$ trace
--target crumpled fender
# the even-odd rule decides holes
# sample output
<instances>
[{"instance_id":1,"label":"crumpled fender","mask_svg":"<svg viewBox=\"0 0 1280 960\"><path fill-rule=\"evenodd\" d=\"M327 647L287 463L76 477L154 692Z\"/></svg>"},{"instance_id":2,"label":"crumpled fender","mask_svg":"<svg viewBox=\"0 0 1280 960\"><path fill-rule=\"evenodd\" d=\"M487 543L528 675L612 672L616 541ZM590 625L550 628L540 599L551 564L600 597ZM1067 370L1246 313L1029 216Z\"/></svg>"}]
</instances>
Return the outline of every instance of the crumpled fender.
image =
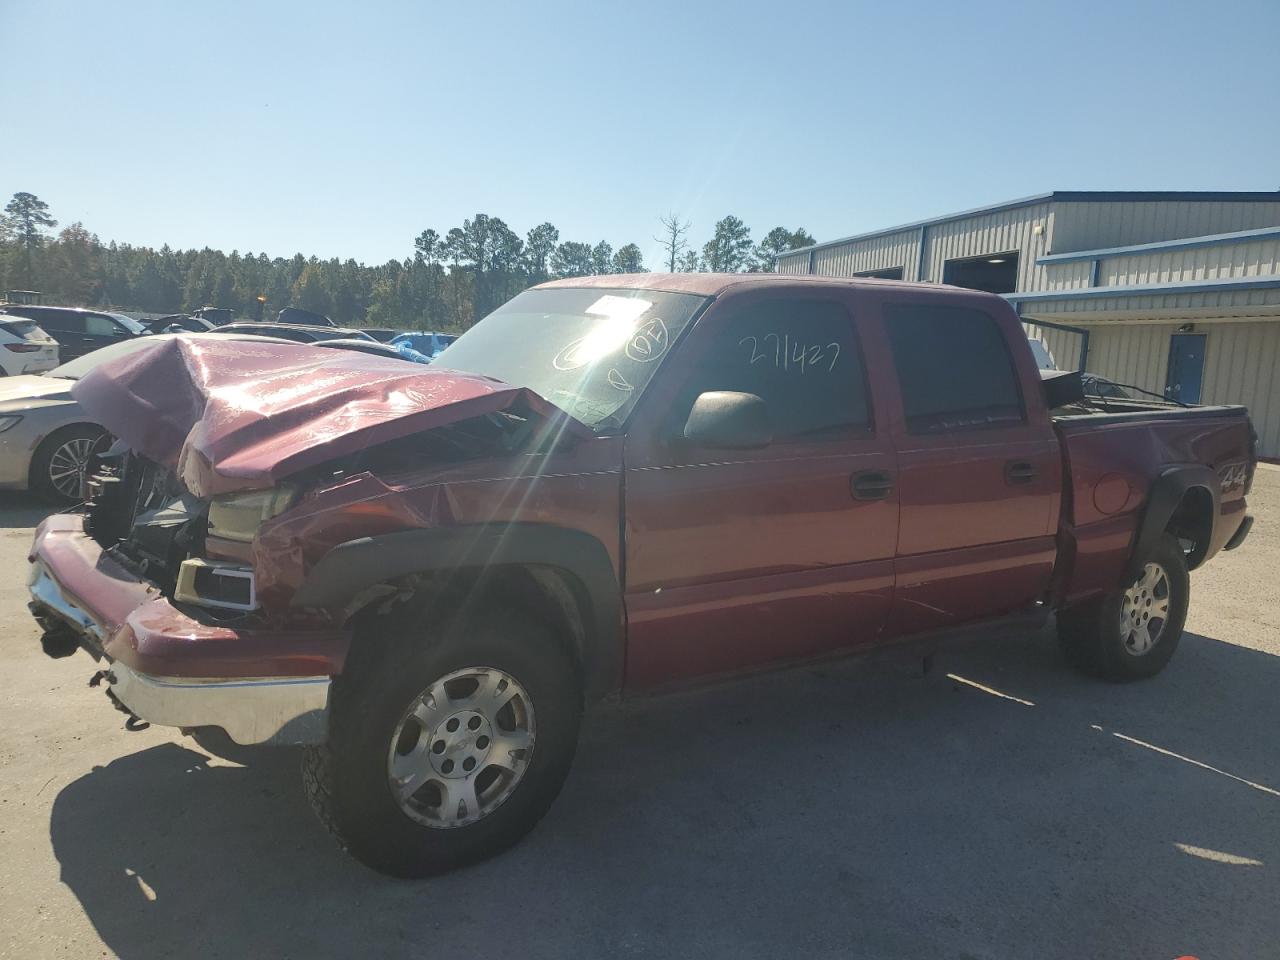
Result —
<instances>
[{"instance_id":1,"label":"crumpled fender","mask_svg":"<svg viewBox=\"0 0 1280 960\"><path fill-rule=\"evenodd\" d=\"M569 433L591 435L588 427L531 391L483 377L354 352L318 349L308 345L267 343L211 336L199 338L175 337L99 366L72 387L72 395L87 413L136 452L175 471L189 491L199 497L272 486L283 478L339 456L446 424L515 407L560 422Z\"/></svg>"}]
</instances>

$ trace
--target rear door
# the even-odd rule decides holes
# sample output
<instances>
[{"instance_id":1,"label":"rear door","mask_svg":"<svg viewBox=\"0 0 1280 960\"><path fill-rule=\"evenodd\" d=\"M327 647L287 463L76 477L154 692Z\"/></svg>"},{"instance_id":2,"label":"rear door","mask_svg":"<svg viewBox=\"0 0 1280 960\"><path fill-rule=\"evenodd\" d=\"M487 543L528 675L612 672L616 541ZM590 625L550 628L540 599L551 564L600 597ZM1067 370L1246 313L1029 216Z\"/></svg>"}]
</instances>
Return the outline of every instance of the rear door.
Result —
<instances>
[{"instance_id":1,"label":"rear door","mask_svg":"<svg viewBox=\"0 0 1280 960\"><path fill-rule=\"evenodd\" d=\"M22 315L32 318L59 344L59 360L64 363L83 355L91 349L87 342L84 314L77 310L40 307L25 308Z\"/></svg>"},{"instance_id":2,"label":"rear door","mask_svg":"<svg viewBox=\"0 0 1280 960\"><path fill-rule=\"evenodd\" d=\"M1055 535L1061 483L1059 453L1040 391L1022 390L1023 383L1038 383L1038 372L1017 323L1002 323L980 297L945 298L930 292L904 292L883 304L882 320L896 383L892 430L898 457L901 521L896 566L896 591L890 629L896 634L909 634L998 616L1028 607L1046 591L1056 557Z\"/></svg>"},{"instance_id":3,"label":"rear door","mask_svg":"<svg viewBox=\"0 0 1280 960\"><path fill-rule=\"evenodd\" d=\"M873 643L881 634L889 609L898 514L891 440L875 408L852 296L759 296L760 291L717 300L697 322L649 388L628 425L625 476L625 591L628 620L627 687L634 689ZM713 389L752 393L766 400L775 436L767 447L748 450L705 449L679 439L695 397Z\"/></svg>"}]
</instances>

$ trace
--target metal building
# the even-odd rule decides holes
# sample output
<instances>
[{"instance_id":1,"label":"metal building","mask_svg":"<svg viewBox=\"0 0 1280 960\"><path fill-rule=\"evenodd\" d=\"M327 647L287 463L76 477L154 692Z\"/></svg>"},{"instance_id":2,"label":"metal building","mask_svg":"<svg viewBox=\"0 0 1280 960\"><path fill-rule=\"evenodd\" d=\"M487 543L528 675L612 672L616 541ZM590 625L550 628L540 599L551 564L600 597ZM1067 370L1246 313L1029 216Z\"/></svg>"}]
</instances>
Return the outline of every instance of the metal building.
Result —
<instances>
[{"instance_id":1,"label":"metal building","mask_svg":"<svg viewBox=\"0 0 1280 960\"><path fill-rule=\"evenodd\" d=\"M778 272L944 282L1005 294L1028 323L1029 335L1043 339L1063 369L1077 368L1186 402L1246 404L1250 409L1263 457L1280 456L1280 192L1065 192L1059 191L828 242L783 254L777 263Z\"/></svg>"}]
</instances>

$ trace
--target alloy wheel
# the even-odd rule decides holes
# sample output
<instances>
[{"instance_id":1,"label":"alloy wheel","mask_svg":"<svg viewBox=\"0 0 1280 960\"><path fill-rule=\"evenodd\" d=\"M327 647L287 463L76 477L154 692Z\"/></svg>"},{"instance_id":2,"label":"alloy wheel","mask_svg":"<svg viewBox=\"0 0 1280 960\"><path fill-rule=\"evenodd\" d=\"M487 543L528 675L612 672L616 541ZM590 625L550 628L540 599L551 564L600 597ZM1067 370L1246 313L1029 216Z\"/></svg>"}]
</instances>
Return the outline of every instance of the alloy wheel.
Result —
<instances>
[{"instance_id":1,"label":"alloy wheel","mask_svg":"<svg viewBox=\"0 0 1280 960\"><path fill-rule=\"evenodd\" d=\"M535 729L533 701L515 677L493 667L471 667L453 672L434 682L416 698L394 731L387 759L389 787L401 810L416 822L435 828L462 827L489 815L511 795L527 770L534 749Z\"/></svg>"},{"instance_id":2,"label":"alloy wheel","mask_svg":"<svg viewBox=\"0 0 1280 960\"><path fill-rule=\"evenodd\" d=\"M91 456L100 442L98 438L90 437L75 437L66 441L54 450L49 462L48 474L50 483L59 494L70 499L80 500L82 483Z\"/></svg>"},{"instance_id":3,"label":"alloy wheel","mask_svg":"<svg viewBox=\"0 0 1280 960\"><path fill-rule=\"evenodd\" d=\"M1123 645L1127 652L1135 656L1143 656L1153 649L1162 636L1169 616L1170 602L1170 583L1167 573L1161 565L1156 563L1146 563L1142 574L1124 594L1120 614L1120 628Z\"/></svg>"}]
</instances>

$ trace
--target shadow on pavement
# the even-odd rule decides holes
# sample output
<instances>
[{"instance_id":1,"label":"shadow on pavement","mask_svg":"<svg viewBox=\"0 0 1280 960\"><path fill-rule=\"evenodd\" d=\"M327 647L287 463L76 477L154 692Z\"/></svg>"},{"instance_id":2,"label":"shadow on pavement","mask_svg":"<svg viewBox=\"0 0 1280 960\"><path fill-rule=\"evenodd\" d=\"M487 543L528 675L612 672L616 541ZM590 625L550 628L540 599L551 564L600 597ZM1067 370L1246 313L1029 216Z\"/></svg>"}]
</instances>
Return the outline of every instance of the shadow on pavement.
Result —
<instances>
[{"instance_id":1,"label":"shadow on pavement","mask_svg":"<svg viewBox=\"0 0 1280 960\"><path fill-rule=\"evenodd\" d=\"M63 788L53 810L50 835L63 875L108 946L126 960L183 956L652 956L1082 957L1265 956L1280 942L1280 794L1280 762L1276 752L1278 658L1189 634L1170 668L1155 681L1121 687L1091 682L1067 672L1046 633L953 654L923 681L885 664L821 666L601 710L589 718L574 773L548 819L517 849L478 867L417 884L383 879L338 852L305 806L294 752L268 753L251 767L210 766L197 751L170 744L126 756ZM946 678L948 671L1017 701Z\"/></svg>"},{"instance_id":2,"label":"shadow on pavement","mask_svg":"<svg viewBox=\"0 0 1280 960\"><path fill-rule=\"evenodd\" d=\"M0 530L23 530L37 526L44 518L58 509L29 494L11 491L0 492Z\"/></svg>"}]
</instances>

